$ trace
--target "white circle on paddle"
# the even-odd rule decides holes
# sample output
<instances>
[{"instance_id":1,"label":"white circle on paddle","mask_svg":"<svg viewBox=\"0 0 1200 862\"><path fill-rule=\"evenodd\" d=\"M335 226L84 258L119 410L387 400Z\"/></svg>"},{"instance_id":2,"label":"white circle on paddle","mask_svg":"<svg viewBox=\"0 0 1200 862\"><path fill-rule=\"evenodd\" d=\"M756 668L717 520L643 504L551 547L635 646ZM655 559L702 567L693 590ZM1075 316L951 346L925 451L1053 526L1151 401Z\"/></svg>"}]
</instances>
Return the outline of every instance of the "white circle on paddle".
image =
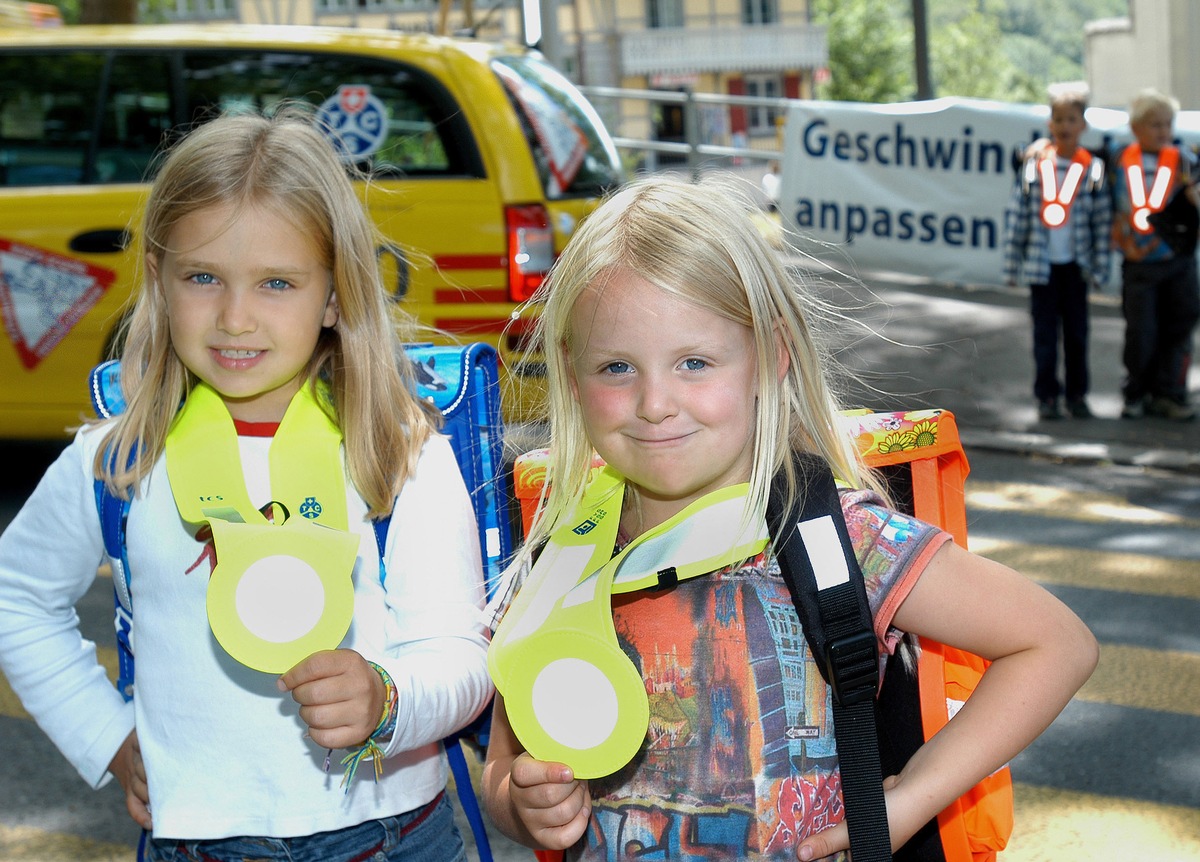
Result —
<instances>
[{"instance_id":1,"label":"white circle on paddle","mask_svg":"<svg viewBox=\"0 0 1200 862\"><path fill-rule=\"evenodd\" d=\"M235 595L236 612L243 625L252 635L270 643L288 643L305 635L315 627L323 614L325 605L325 590L318 573L309 564L298 558L286 555L273 555L258 560L248 567L238 582Z\"/></svg>"},{"instance_id":2,"label":"white circle on paddle","mask_svg":"<svg viewBox=\"0 0 1200 862\"><path fill-rule=\"evenodd\" d=\"M617 725L618 701L613 684L595 665L578 658L561 658L549 663L539 673L532 687L532 708L540 726L558 744L580 751L591 749L607 740Z\"/></svg>"}]
</instances>

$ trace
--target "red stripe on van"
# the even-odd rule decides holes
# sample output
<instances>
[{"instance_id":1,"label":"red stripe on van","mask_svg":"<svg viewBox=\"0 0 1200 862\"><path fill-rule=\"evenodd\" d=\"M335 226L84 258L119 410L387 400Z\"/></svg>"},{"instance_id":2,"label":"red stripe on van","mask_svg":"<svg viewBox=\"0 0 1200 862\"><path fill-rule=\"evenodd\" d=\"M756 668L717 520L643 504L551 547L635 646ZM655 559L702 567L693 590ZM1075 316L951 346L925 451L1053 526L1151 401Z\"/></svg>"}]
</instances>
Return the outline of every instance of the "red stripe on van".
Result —
<instances>
[{"instance_id":1,"label":"red stripe on van","mask_svg":"<svg viewBox=\"0 0 1200 862\"><path fill-rule=\"evenodd\" d=\"M440 304L479 303L509 303L509 298L506 288L475 288L464 287L460 288L443 288L434 291L434 302Z\"/></svg>"},{"instance_id":2,"label":"red stripe on van","mask_svg":"<svg viewBox=\"0 0 1200 862\"><path fill-rule=\"evenodd\" d=\"M505 269L507 265L507 259L502 255L449 255L445 256L436 256L433 261L440 269L455 270L500 269Z\"/></svg>"}]
</instances>

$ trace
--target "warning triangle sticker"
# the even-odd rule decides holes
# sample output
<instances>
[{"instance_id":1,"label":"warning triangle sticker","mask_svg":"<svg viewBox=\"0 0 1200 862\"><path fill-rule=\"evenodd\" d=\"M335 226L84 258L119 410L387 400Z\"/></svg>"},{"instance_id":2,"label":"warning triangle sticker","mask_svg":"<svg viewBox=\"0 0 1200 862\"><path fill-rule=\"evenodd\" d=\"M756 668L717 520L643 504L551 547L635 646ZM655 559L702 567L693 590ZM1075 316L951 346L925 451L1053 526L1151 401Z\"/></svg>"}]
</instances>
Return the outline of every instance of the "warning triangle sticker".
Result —
<instances>
[{"instance_id":1,"label":"warning triangle sticker","mask_svg":"<svg viewBox=\"0 0 1200 862\"><path fill-rule=\"evenodd\" d=\"M0 239L0 309L6 333L24 366L32 369L66 337L75 325L100 299L115 280L117 272L44 249Z\"/></svg>"}]
</instances>

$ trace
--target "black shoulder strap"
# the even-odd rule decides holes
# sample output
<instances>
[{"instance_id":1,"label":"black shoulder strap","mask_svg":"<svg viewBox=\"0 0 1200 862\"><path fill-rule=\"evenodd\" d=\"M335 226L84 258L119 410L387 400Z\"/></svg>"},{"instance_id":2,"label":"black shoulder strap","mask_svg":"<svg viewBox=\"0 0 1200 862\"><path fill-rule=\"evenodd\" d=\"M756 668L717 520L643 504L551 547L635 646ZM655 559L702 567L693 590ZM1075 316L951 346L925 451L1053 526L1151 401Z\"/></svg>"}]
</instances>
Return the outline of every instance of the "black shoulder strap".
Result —
<instances>
[{"instance_id":1,"label":"black shoulder strap","mask_svg":"<svg viewBox=\"0 0 1200 862\"><path fill-rule=\"evenodd\" d=\"M854 862L889 862L892 858L874 713L879 677L878 649L861 571L851 545L833 476L826 462L814 456L797 456L796 464L803 496L793 510L784 512L778 480L769 500L767 518L781 570L790 591L813 656L833 693L833 719L851 849Z\"/></svg>"}]
</instances>

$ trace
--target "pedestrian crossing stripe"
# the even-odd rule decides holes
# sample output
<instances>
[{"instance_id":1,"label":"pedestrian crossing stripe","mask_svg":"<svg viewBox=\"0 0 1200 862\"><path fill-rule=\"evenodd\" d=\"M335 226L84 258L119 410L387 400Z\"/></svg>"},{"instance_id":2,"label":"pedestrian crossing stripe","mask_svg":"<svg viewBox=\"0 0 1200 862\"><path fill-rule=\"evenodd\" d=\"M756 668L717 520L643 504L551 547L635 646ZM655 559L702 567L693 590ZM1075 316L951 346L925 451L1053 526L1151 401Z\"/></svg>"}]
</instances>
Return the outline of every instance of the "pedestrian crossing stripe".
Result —
<instances>
[{"instance_id":1,"label":"pedestrian crossing stripe","mask_svg":"<svg viewBox=\"0 0 1200 862\"><path fill-rule=\"evenodd\" d=\"M133 848L127 845L103 842L63 833L51 832L30 827L13 827L0 825L0 858L7 862L129 862Z\"/></svg>"},{"instance_id":2,"label":"pedestrian crossing stripe","mask_svg":"<svg viewBox=\"0 0 1200 862\"><path fill-rule=\"evenodd\" d=\"M1200 600L1200 560L1180 559L1157 555L1129 553L1108 550L1100 551L1059 546L1022 544L973 535L969 541L970 551L1006 565L1042 584L1121 593Z\"/></svg>"},{"instance_id":3,"label":"pedestrian crossing stripe","mask_svg":"<svg viewBox=\"0 0 1200 862\"><path fill-rule=\"evenodd\" d=\"M1060 520L1093 523L1110 523L1189 527L1200 528L1200 520L1192 519L1173 513L1132 504L1120 496L1089 491L1085 493L1035 484L972 481L965 486L965 499L968 510L1017 512L1027 516L1045 516Z\"/></svg>"},{"instance_id":4,"label":"pedestrian crossing stripe","mask_svg":"<svg viewBox=\"0 0 1200 862\"><path fill-rule=\"evenodd\" d=\"M1075 696L1078 700L1166 712L1200 717L1200 654L1102 643L1098 666L1089 680Z\"/></svg>"},{"instance_id":5,"label":"pedestrian crossing stripe","mask_svg":"<svg viewBox=\"0 0 1200 862\"><path fill-rule=\"evenodd\" d=\"M1197 862L1200 858L1200 809L1083 793L1017 783L1014 787L1015 829L1007 849L1000 854L997 862L1093 862L1118 858L1123 862Z\"/></svg>"}]
</instances>

